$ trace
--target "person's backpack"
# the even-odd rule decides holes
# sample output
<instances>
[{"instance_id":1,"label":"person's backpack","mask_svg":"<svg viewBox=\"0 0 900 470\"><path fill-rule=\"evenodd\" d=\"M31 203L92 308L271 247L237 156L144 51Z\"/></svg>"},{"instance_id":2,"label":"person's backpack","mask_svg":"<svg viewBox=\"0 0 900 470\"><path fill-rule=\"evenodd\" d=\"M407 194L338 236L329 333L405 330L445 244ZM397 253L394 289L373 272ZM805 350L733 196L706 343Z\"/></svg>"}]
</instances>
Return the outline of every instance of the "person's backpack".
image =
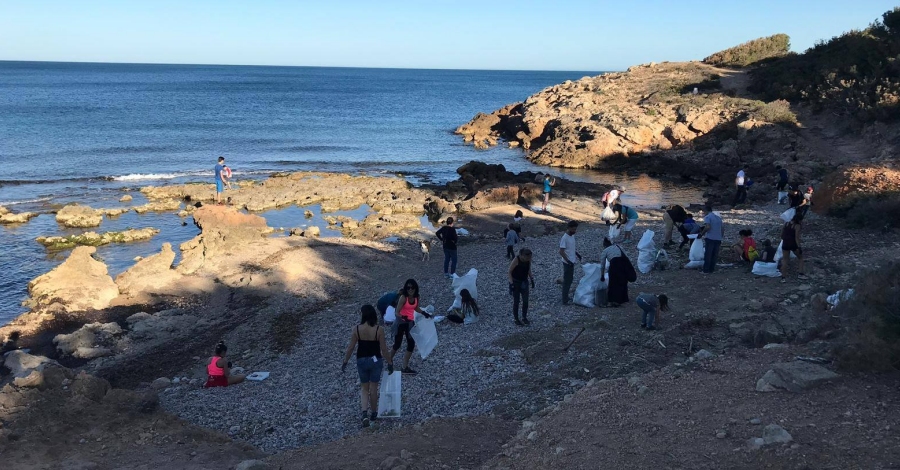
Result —
<instances>
[{"instance_id":1,"label":"person's backpack","mask_svg":"<svg viewBox=\"0 0 900 470\"><path fill-rule=\"evenodd\" d=\"M748 248L748 259L751 263L756 261L759 257L759 253L756 247L752 246Z\"/></svg>"}]
</instances>

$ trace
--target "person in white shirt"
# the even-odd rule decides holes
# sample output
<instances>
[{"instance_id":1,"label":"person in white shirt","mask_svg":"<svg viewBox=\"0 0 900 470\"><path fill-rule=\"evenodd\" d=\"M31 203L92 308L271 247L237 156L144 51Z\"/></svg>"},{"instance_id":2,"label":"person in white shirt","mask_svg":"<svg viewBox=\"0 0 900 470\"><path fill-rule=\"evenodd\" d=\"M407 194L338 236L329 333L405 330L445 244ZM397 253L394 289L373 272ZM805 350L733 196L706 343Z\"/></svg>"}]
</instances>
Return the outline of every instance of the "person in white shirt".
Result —
<instances>
[{"instance_id":1,"label":"person in white shirt","mask_svg":"<svg viewBox=\"0 0 900 470\"><path fill-rule=\"evenodd\" d=\"M746 200L747 192L745 184L746 176L743 168L738 171L736 176L735 183L737 189L735 197L732 204L732 209L739 204L743 204Z\"/></svg>"},{"instance_id":2,"label":"person in white shirt","mask_svg":"<svg viewBox=\"0 0 900 470\"><path fill-rule=\"evenodd\" d=\"M570 303L569 294L573 281L575 264L581 261L582 256L577 251L577 245L575 237L578 225L578 221L569 221L566 233L561 237L559 252L563 266L562 304L567 305Z\"/></svg>"}]
</instances>

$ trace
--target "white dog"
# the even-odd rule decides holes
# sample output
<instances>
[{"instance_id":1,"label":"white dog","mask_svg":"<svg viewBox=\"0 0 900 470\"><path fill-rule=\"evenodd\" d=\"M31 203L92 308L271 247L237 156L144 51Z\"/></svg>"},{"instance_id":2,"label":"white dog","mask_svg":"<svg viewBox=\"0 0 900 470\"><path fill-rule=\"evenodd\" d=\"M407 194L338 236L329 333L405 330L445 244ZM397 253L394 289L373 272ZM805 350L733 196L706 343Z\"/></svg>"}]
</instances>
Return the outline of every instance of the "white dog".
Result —
<instances>
[{"instance_id":1,"label":"white dog","mask_svg":"<svg viewBox=\"0 0 900 470\"><path fill-rule=\"evenodd\" d=\"M429 242L425 241L421 241L420 244L422 255L422 261L424 262L429 260L430 258L430 249L431 245Z\"/></svg>"}]
</instances>

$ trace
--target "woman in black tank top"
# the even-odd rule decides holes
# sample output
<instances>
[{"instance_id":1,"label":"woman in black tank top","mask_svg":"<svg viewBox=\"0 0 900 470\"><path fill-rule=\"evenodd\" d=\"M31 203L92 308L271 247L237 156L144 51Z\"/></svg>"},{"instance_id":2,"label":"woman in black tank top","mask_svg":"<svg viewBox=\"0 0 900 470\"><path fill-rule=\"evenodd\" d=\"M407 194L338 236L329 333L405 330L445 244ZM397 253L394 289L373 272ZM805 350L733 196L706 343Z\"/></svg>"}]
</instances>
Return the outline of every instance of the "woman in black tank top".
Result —
<instances>
[{"instance_id":1,"label":"woman in black tank top","mask_svg":"<svg viewBox=\"0 0 900 470\"><path fill-rule=\"evenodd\" d=\"M389 374L394 372L391 363L392 358L385 342L384 329L377 325L378 318L375 308L369 304L361 307L361 322L352 329L350 343L346 351L341 370L345 370L351 356L356 349L357 367L360 381L361 391L362 427L368 427L371 421L376 420L378 413L379 385L383 369L386 362Z\"/></svg>"},{"instance_id":2,"label":"woman in black tank top","mask_svg":"<svg viewBox=\"0 0 900 470\"><path fill-rule=\"evenodd\" d=\"M511 263L508 272L508 276L510 292L514 299L513 308L514 322L520 326L531 324L527 318L529 294L529 281L531 287L534 288L534 279L531 269L532 251L527 248L523 248ZM522 306L522 320L519 319L519 310L520 298Z\"/></svg>"}]
</instances>

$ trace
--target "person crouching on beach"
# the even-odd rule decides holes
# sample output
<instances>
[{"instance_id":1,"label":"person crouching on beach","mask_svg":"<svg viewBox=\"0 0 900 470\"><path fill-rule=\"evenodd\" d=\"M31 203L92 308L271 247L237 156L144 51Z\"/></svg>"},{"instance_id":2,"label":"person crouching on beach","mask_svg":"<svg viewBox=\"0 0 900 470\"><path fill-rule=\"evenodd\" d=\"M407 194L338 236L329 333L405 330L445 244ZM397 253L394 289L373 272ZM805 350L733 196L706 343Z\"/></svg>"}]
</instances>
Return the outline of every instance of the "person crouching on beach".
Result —
<instances>
[{"instance_id":1,"label":"person crouching on beach","mask_svg":"<svg viewBox=\"0 0 900 470\"><path fill-rule=\"evenodd\" d=\"M659 321L660 311L669 311L668 302L668 297L664 294L657 295L644 293L640 293L636 300L636 304L642 309L642 320L641 327L650 330L656 330L654 324Z\"/></svg>"},{"instance_id":2,"label":"person crouching on beach","mask_svg":"<svg viewBox=\"0 0 900 470\"><path fill-rule=\"evenodd\" d=\"M211 358L207 367L208 375L208 379L205 385L206 388L215 387L223 387L240 383L244 381L246 376L242 374L231 374L231 362L226 360L227 346L221 341L215 348L215 355Z\"/></svg>"},{"instance_id":3,"label":"person crouching on beach","mask_svg":"<svg viewBox=\"0 0 900 470\"><path fill-rule=\"evenodd\" d=\"M375 308L371 305L366 304L361 307L360 312L361 316L360 323L352 328L350 343L346 351L341 368L343 373L355 349L357 360L357 367L360 383L360 401L362 413L362 427L368 427L371 421L375 421L378 415L379 385L383 369L386 362L389 375L393 373L392 358L386 346L384 329L378 326L378 318Z\"/></svg>"}]
</instances>

